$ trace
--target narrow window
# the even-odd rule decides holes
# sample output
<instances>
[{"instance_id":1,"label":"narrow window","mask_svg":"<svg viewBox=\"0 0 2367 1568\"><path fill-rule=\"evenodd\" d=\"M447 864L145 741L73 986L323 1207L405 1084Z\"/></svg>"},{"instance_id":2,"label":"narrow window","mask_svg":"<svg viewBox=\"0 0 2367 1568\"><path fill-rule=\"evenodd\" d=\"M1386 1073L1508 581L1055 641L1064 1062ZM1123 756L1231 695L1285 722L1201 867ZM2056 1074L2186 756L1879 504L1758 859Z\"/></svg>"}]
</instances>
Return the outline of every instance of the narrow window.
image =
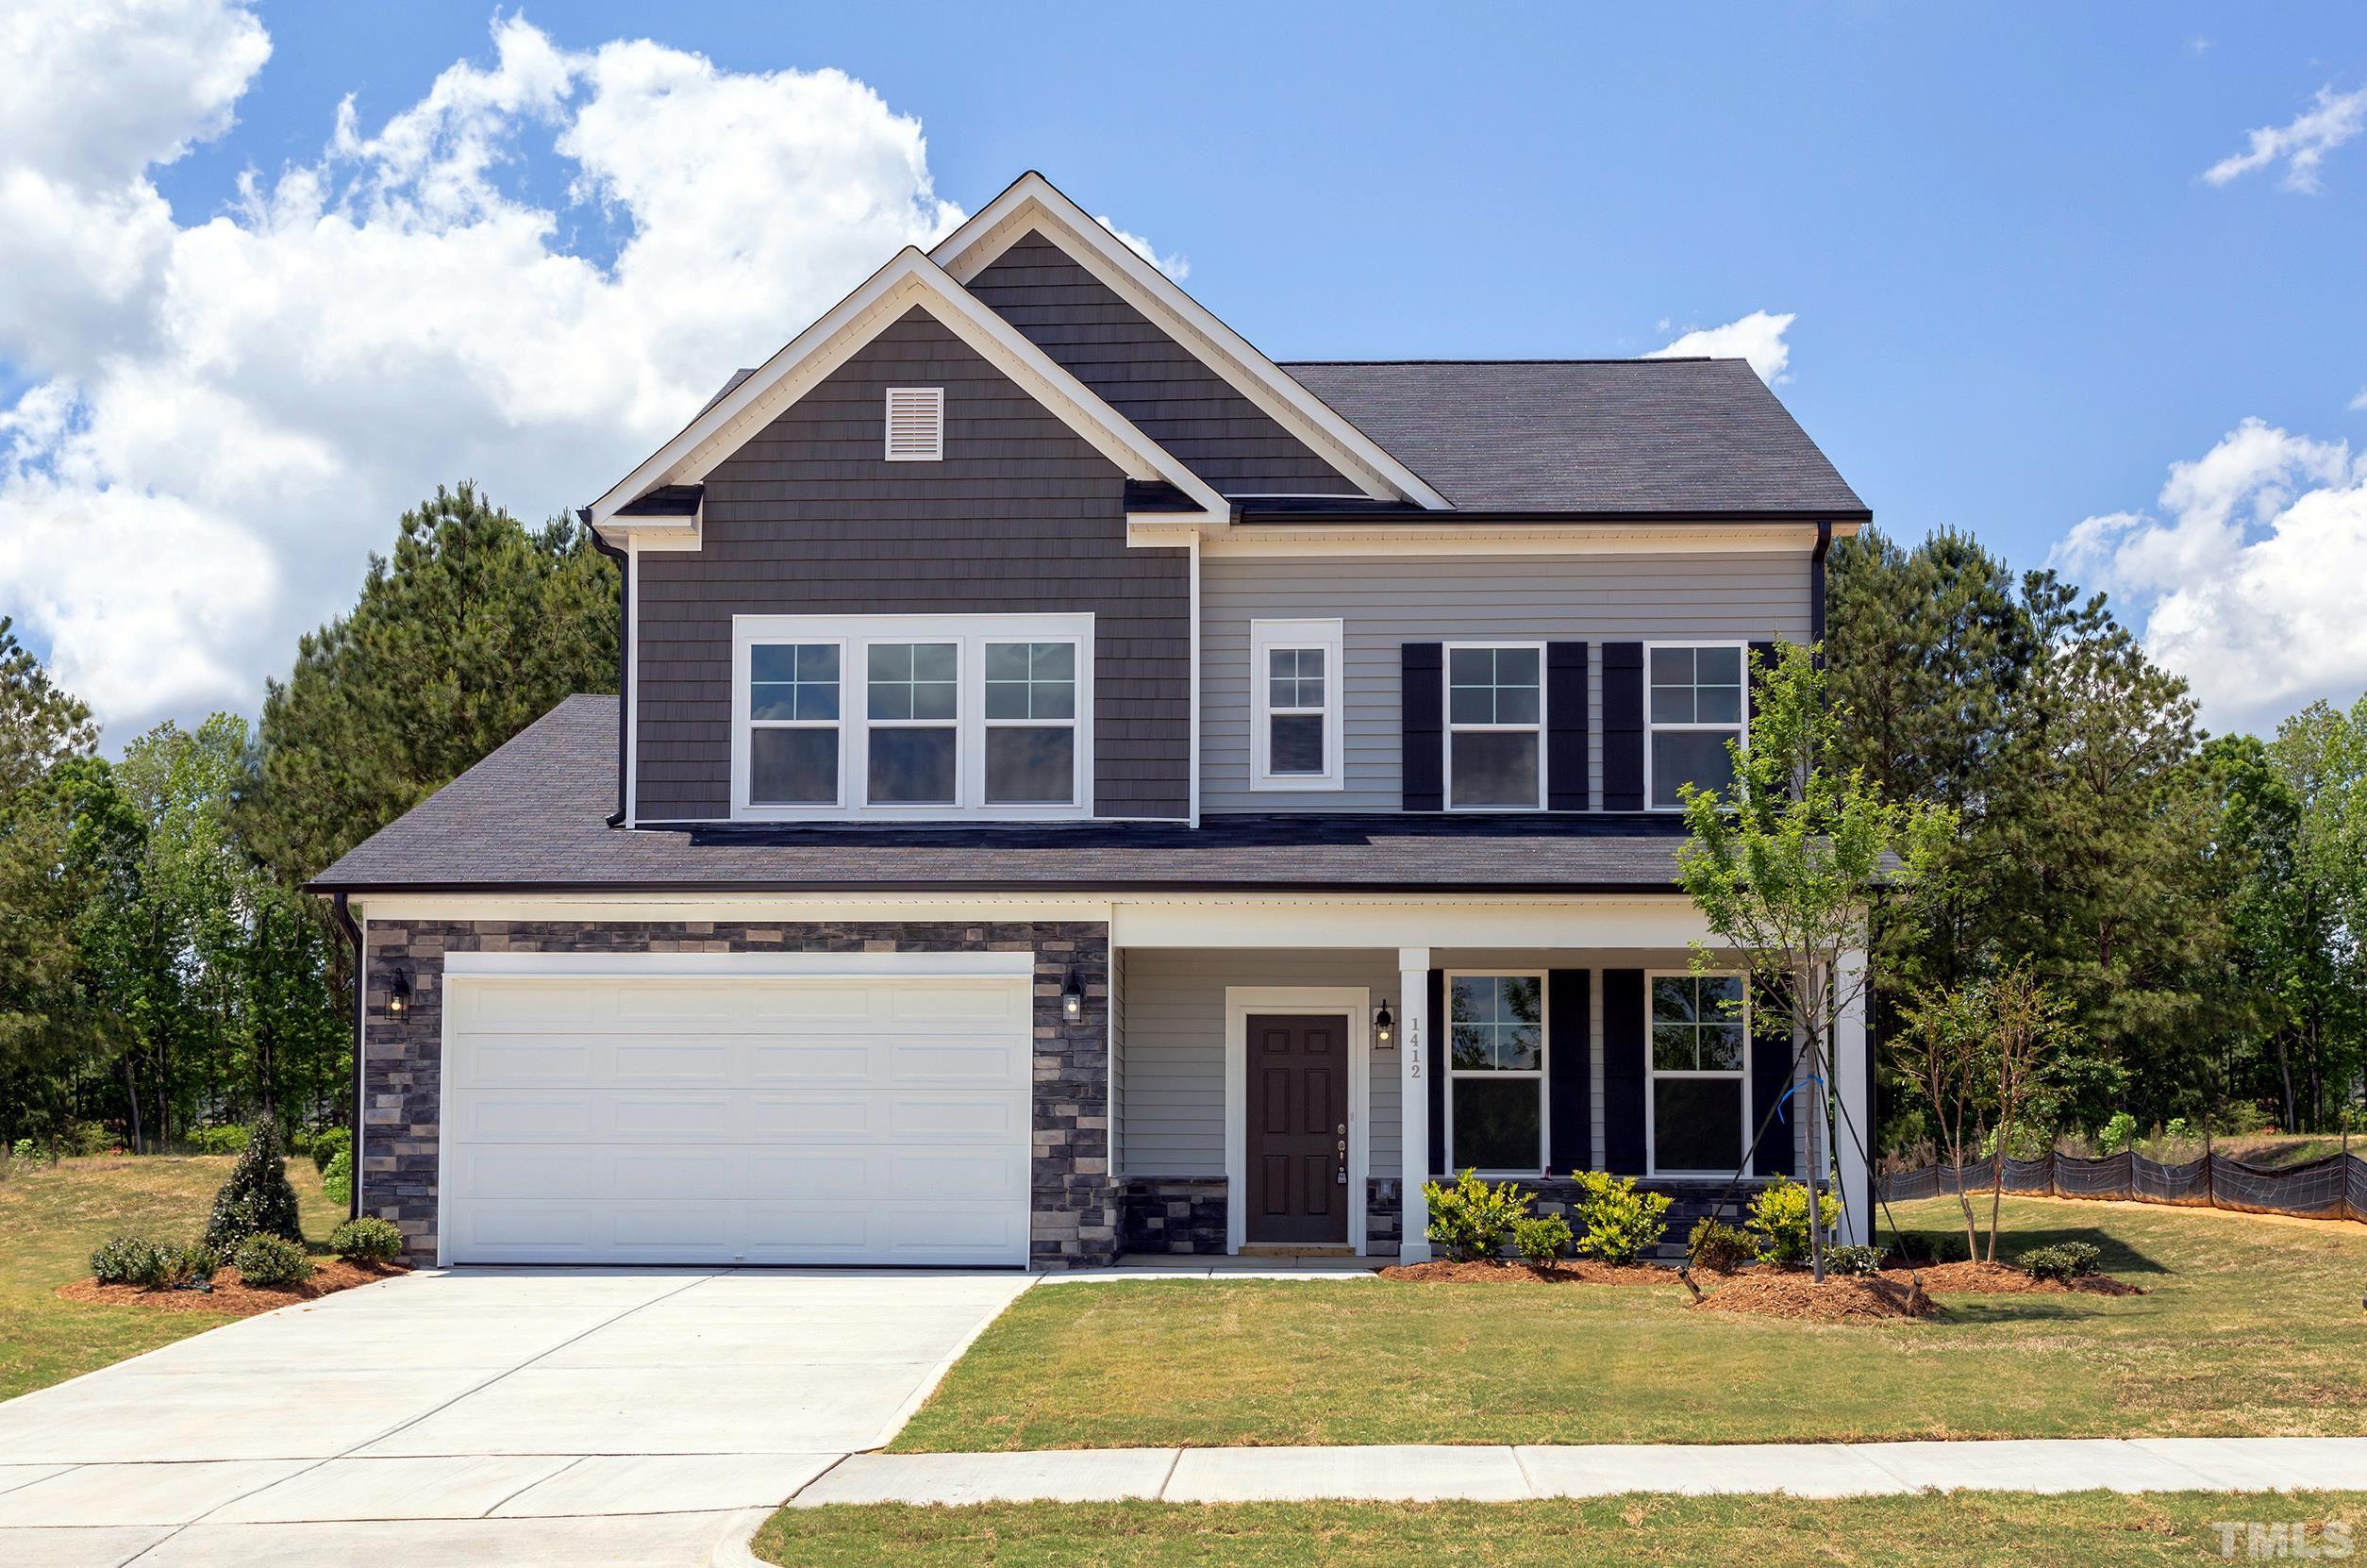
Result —
<instances>
[{"instance_id":1,"label":"narrow window","mask_svg":"<svg viewBox=\"0 0 2367 1568\"><path fill-rule=\"evenodd\" d=\"M1448 805L1450 809L1537 809L1542 806L1542 649L1536 645L1495 647L1450 646L1447 651Z\"/></svg>"},{"instance_id":2,"label":"narrow window","mask_svg":"<svg viewBox=\"0 0 2367 1568\"><path fill-rule=\"evenodd\" d=\"M1734 975L1697 976L1688 974L1652 976L1652 1076L1649 1122L1653 1173L1732 1175L1744 1150L1744 1092L1749 1022L1742 977Z\"/></svg>"},{"instance_id":3,"label":"narrow window","mask_svg":"<svg viewBox=\"0 0 2367 1568\"><path fill-rule=\"evenodd\" d=\"M1649 650L1648 762L1651 808L1658 809L1680 809L1679 788L1687 782L1724 793L1732 790L1733 769L1727 743L1743 736L1744 711L1744 650L1738 644L1701 646L1654 646Z\"/></svg>"},{"instance_id":4,"label":"narrow window","mask_svg":"<svg viewBox=\"0 0 2367 1568\"><path fill-rule=\"evenodd\" d=\"M835 643L758 643L749 649L749 779L752 805L837 805L840 800L841 716L840 698L841 647Z\"/></svg>"},{"instance_id":5,"label":"narrow window","mask_svg":"<svg viewBox=\"0 0 2367 1568\"><path fill-rule=\"evenodd\" d=\"M1275 790L1335 789L1341 785L1342 623L1337 620L1254 621L1252 630L1252 666L1254 742L1253 788Z\"/></svg>"},{"instance_id":6,"label":"narrow window","mask_svg":"<svg viewBox=\"0 0 2367 1568\"><path fill-rule=\"evenodd\" d=\"M1447 1154L1450 1169L1535 1173L1544 1169L1544 987L1542 975L1455 976L1449 976L1449 1058Z\"/></svg>"},{"instance_id":7,"label":"narrow window","mask_svg":"<svg viewBox=\"0 0 2367 1568\"><path fill-rule=\"evenodd\" d=\"M943 388L889 388L886 392L886 459L892 461L941 461L943 451Z\"/></svg>"},{"instance_id":8,"label":"narrow window","mask_svg":"<svg viewBox=\"0 0 2367 1568\"><path fill-rule=\"evenodd\" d=\"M876 805L953 805L957 800L959 645L949 642L875 642L868 646L868 802Z\"/></svg>"},{"instance_id":9,"label":"narrow window","mask_svg":"<svg viewBox=\"0 0 2367 1568\"><path fill-rule=\"evenodd\" d=\"M995 642L985 643L985 802L990 805L1073 804L1076 790L1077 646L1072 641Z\"/></svg>"}]
</instances>

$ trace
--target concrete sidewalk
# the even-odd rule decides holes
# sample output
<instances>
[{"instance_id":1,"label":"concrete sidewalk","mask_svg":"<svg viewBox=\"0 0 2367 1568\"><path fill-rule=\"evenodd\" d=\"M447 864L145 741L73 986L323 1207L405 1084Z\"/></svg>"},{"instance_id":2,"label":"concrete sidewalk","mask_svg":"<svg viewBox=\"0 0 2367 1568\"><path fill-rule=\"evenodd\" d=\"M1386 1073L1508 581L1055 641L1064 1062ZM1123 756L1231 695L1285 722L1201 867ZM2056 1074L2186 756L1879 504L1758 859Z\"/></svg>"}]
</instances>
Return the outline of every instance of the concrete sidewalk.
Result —
<instances>
[{"instance_id":1,"label":"concrete sidewalk","mask_svg":"<svg viewBox=\"0 0 2367 1568\"><path fill-rule=\"evenodd\" d=\"M1195 1503L1313 1500L1501 1501L1649 1492L1696 1494L1782 1492L1808 1497L1840 1497L1958 1489L2055 1493L2097 1489L2125 1493L2170 1491L2367 1490L2367 1438L2187 1438L1705 1445L1420 1446L1119 1449L912 1455L855 1453L798 1491L791 1505L1149 1500Z\"/></svg>"}]
</instances>

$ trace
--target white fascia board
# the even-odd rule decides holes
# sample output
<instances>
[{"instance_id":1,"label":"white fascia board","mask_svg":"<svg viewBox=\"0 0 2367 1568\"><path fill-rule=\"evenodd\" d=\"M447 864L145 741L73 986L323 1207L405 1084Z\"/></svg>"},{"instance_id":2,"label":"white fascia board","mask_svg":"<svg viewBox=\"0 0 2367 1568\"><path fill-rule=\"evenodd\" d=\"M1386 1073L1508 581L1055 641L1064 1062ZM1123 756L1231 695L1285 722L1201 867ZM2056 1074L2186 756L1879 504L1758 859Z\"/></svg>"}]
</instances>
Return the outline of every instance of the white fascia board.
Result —
<instances>
[{"instance_id":1,"label":"white fascia board","mask_svg":"<svg viewBox=\"0 0 2367 1568\"><path fill-rule=\"evenodd\" d=\"M616 509L658 485L700 482L723 459L914 306L924 309L976 352L1020 384L1130 478L1171 483L1204 509L1193 521L1222 526L1229 521L1230 506L1207 483L974 296L919 250L908 246L593 503L590 522L606 536L615 525Z\"/></svg>"},{"instance_id":2,"label":"white fascia board","mask_svg":"<svg viewBox=\"0 0 2367 1568\"><path fill-rule=\"evenodd\" d=\"M1203 541L1208 556L1295 558L1313 557L1729 554L1797 554L1812 548L1817 535L1814 524L1559 524L1521 525L1457 524L1450 520L1437 523L1294 526L1277 524L1241 524Z\"/></svg>"},{"instance_id":3,"label":"white fascia board","mask_svg":"<svg viewBox=\"0 0 2367 1568\"><path fill-rule=\"evenodd\" d=\"M878 953L667 953L652 952L596 954L506 951L447 953L442 960L445 975L456 977L557 978L659 976L753 977L842 977L893 976L905 979L947 978L1027 978L1035 972L1032 952L961 951Z\"/></svg>"},{"instance_id":4,"label":"white fascia board","mask_svg":"<svg viewBox=\"0 0 2367 1568\"><path fill-rule=\"evenodd\" d=\"M966 284L1025 234L1042 231L1099 280L1172 332L1211 370L1271 417L1343 467L1345 474L1376 498L1409 501L1432 509L1452 509L1452 503L1399 459L1326 405L1045 179L1031 170L930 252L957 280Z\"/></svg>"}]
</instances>

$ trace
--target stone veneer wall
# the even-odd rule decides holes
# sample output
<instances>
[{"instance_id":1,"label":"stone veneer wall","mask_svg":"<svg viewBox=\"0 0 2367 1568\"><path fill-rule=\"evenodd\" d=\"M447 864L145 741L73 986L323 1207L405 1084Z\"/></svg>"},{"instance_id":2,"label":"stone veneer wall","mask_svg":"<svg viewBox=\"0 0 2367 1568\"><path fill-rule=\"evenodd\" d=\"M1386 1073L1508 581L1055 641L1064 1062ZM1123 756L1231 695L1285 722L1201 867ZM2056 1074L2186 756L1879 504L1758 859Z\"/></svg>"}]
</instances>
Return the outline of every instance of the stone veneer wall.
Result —
<instances>
[{"instance_id":1,"label":"stone veneer wall","mask_svg":"<svg viewBox=\"0 0 2367 1568\"><path fill-rule=\"evenodd\" d=\"M367 925L368 985L361 1171L363 1211L391 1220L404 1231L410 1261L432 1265L436 1251L443 955L452 952L641 953L1029 951L1035 957L1032 1263L1041 1269L1108 1262L1121 1247L1120 1202L1109 1174L1108 1054L1108 956L1107 926L1085 922L764 922L387 921ZM412 1004L400 1021L386 1011L387 979L398 962L411 970ZM1075 968L1087 993L1084 1018L1074 1026L1062 1022L1059 998L1069 969Z\"/></svg>"},{"instance_id":2,"label":"stone veneer wall","mask_svg":"<svg viewBox=\"0 0 2367 1568\"><path fill-rule=\"evenodd\" d=\"M1147 1253L1192 1255L1224 1255L1227 1240L1227 1183L1223 1177L1135 1177L1123 1182L1125 1219L1124 1245L1126 1250Z\"/></svg>"},{"instance_id":3,"label":"stone veneer wall","mask_svg":"<svg viewBox=\"0 0 2367 1568\"><path fill-rule=\"evenodd\" d=\"M1367 1177L1367 1228L1366 1252L1368 1256L1396 1256L1400 1250L1402 1215L1400 1199L1402 1179L1394 1177Z\"/></svg>"}]
</instances>

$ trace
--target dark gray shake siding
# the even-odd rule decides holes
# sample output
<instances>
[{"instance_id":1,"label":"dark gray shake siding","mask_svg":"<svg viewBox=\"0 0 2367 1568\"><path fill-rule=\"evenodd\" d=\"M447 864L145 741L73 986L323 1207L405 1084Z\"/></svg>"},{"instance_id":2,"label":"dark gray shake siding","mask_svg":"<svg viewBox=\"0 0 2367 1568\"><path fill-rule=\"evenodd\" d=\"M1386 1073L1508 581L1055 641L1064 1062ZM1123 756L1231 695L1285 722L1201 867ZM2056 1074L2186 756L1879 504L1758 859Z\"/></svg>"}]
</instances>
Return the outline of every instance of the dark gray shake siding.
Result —
<instances>
[{"instance_id":1,"label":"dark gray shake siding","mask_svg":"<svg viewBox=\"0 0 2367 1568\"><path fill-rule=\"evenodd\" d=\"M1033 1264L1048 1269L1108 1261L1122 1248L1123 1201L1110 1172L1108 1022L1109 1002L1108 926L1091 922L758 922L392 921L369 923L361 1209L397 1224L412 1263L430 1265L436 1259L444 955L453 952L617 953L946 952L1032 952L1035 965L1031 1181ZM410 971L413 1001L401 1020L387 1011L388 976L397 963ZM1073 1025L1063 1020L1059 994L1073 969L1086 991L1083 1018Z\"/></svg>"},{"instance_id":2,"label":"dark gray shake siding","mask_svg":"<svg viewBox=\"0 0 2367 1568\"><path fill-rule=\"evenodd\" d=\"M1122 473L1064 424L925 312L915 308L708 475L702 550L639 556L637 813L641 821L715 820L728 817L733 615L738 614L1093 613L1095 813L1103 816L1178 818L1189 813L1189 570L1186 551L1126 546ZM885 389L894 384L945 388L945 460L890 464L883 459Z\"/></svg>"},{"instance_id":3,"label":"dark gray shake siding","mask_svg":"<svg viewBox=\"0 0 2367 1568\"><path fill-rule=\"evenodd\" d=\"M1212 486L1224 493L1359 493L1359 488L1052 242L1033 234L1012 245L968 284L969 290Z\"/></svg>"}]
</instances>

